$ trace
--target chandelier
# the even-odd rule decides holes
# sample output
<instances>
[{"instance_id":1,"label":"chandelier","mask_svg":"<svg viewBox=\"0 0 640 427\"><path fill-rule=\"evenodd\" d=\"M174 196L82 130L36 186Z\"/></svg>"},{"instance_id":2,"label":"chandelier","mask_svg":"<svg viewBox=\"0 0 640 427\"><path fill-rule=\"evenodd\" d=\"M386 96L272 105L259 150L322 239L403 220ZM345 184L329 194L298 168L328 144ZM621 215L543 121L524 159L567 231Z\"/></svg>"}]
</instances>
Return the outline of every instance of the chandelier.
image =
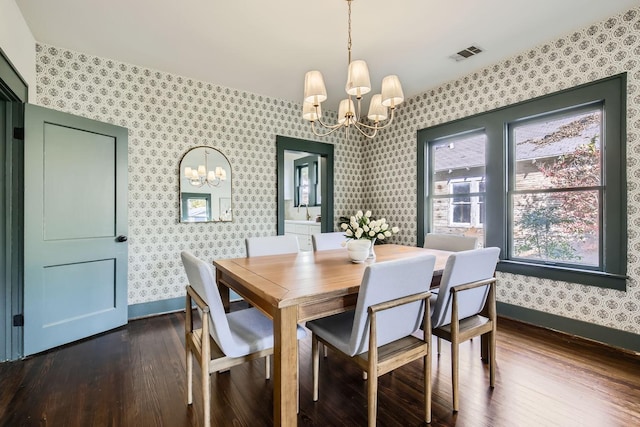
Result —
<instances>
[{"instance_id":1,"label":"chandelier","mask_svg":"<svg viewBox=\"0 0 640 427\"><path fill-rule=\"evenodd\" d=\"M185 176L191 184L196 187L201 187L205 185L212 187L218 187L222 182L226 180L226 171L220 166L215 167L215 170L208 170L208 157L209 153L206 149L204 152L204 165L200 165L196 168L188 167L185 168Z\"/></svg>"},{"instance_id":2,"label":"chandelier","mask_svg":"<svg viewBox=\"0 0 640 427\"><path fill-rule=\"evenodd\" d=\"M365 123L362 118L361 111L362 96L371 91L370 77L367 65L364 60L351 60L351 4L352 0L346 0L348 5L348 74L345 89L348 96L339 103L338 120L336 124L328 124L322 121L321 103L327 99L327 92L321 72L316 70L307 72L305 76L303 111L303 119L310 121L313 133L317 136L326 136L344 127L346 135L352 125L363 135L368 138L374 138L379 130L388 127L393 121L395 108L405 100L399 78L395 75L386 76L383 80L381 93L373 95L370 102L367 118L371 124ZM316 122L322 126L321 131L316 130ZM380 123L389 120L384 125Z\"/></svg>"}]
</instances>

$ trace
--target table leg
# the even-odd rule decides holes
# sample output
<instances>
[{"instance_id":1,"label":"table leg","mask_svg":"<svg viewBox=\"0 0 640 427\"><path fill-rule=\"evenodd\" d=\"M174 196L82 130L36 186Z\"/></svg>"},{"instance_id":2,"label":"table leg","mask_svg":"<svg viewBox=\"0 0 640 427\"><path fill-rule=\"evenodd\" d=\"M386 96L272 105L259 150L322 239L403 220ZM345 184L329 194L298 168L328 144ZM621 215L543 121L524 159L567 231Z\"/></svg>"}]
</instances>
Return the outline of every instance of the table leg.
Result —
<instances>
[{"instance_id":1,"label":"table leg","mask_svg":"<svg viewBox=\"0 0 640 427\"><path fill-rule=\"evenodd\" d=\"M222 302L224 308L227 313L230 311L230 291L227 286L222 283L224 282L222 279L223 275L220 270L216 270L216 282L218 286L218 290L219 290Z\"/></svg>"},{"instance_id":2,"label":"table leg","mask_svg":"<svg viewBox=\"0 0 640 427\"><path fill-rule=\"evenodd\" d=\"M295 306L282 308L275 313L274 322L274 426L297 426L297 380L298 366L297 351L297 310Z\"/></svg>"}]
</instances>

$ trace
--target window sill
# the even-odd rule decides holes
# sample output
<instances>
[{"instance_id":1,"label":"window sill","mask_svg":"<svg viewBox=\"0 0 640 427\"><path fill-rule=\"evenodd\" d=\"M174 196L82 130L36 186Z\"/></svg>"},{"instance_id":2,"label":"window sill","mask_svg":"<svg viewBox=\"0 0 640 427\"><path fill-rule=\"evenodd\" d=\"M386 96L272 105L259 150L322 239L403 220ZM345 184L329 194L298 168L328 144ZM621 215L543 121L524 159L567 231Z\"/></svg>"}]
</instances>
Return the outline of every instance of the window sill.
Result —
<instances>
[{"instance_id":1,"label":"window sill","mask_svg":"<svg viewBox=\"0 0 640 427\"><path fill-rule=\"evenodd\" d=\"M506 260L501 260L497 267L497 271L549 279L605 288L626 291L626 281L628 277L625 275L615 274L597 271L574 269L562 267L536 264Z\"/></svg>"}]
</instances>

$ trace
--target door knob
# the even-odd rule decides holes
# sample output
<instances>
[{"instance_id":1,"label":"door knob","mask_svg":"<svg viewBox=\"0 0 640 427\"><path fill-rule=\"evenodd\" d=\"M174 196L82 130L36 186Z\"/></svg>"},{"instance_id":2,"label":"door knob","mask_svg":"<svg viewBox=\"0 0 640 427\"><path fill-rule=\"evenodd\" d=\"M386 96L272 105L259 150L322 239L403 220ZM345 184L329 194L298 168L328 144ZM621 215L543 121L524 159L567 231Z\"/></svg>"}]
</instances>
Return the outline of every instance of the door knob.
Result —
<instances>
[{"instance_id":1,"label":"door knob","mask_svg":"<svg viewBox=\"0 0 640 427\"><path fill-rule=\"evenodd\" d=\"M128 239L128 237L124 235L121 235L116 238L117 243L118 242L126 242Z\"/></svg>"}]
</instances>

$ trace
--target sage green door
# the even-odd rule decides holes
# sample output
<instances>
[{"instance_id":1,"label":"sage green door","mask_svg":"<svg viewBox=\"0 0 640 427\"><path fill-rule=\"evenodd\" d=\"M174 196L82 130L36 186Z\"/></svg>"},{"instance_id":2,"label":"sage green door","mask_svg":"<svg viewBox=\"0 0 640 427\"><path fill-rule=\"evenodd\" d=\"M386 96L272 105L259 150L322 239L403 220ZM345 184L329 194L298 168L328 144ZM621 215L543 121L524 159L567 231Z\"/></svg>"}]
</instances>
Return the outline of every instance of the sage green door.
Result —
<instances>
[{"instance_id":1,"label":"sage green door","mask_svg":"<svg viewBox=\"0 0 640 427\"><path fill-rule=\"evenodd\" d=\"M24 193L24 355L29 355L90 336L126 324L127 317L127 129L28 104L25 108Z\"/></svg>"}]
</instances>

